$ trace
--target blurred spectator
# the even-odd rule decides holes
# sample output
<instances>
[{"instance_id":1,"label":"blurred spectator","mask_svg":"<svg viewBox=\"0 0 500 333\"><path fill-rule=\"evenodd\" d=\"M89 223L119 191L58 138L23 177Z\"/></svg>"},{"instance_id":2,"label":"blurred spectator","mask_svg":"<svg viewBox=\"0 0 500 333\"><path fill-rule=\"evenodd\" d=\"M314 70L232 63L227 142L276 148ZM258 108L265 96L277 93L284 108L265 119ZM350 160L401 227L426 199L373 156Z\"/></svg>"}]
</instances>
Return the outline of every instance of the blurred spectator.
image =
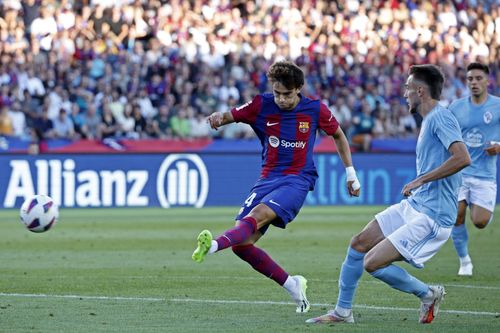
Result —
<instances>
[{"instance_id":1,"label":"blurred spectator","mask_svg":"<svg viewBox=\"0 0 500 333\"><path fill-rule=\"evenodd\" d=\"M416 135L416 123L408 113L405 101L400 99L404 85L403 79L410 65L430 62L441 66L446 73L447 80L442 99L444 105L467 94L464 69L470 61L479 61L491 65L490 89L493 94L500 94L500 6L498 1L469 2L465 1L337 1L315 0L287 1L133 1L9 0L0 3L0 103L10 108L17 103L26 117L26 127L33 128L42 103L53 121L62 107L73 122L76 132L87 138L101 138L99 129L107 128L105 136L122 135L125 109L130 105L139 105L141 116L134 117L134 127L127 135L135 137L192 137L205 135L202 118L217 110L224 111L252 99L255 94L270 90L265 73L271 63L287 57L297 62L305 71L304 94L325 101L349 135L359 134L361 123L354 124L354 118L371 112L377 137L403 137ZM224 135L230 137L245 137L252 134L237 126ZM102 123L101 111L110 107L115 125ZM158 114L166 104L168 116ZM220 136L222 132L209 131L209 136ZM163 123L167 117L171 124Z\"/></svg>"},{"instance_id":2,"label":"blurred spectator","mask_svg":"<svg viewBox=\"0 0 500 333\"><path fill-rule=\"evenodd\" d=\"M398 109L394 111L398 116L399 121L398 124L398 137L415 137L417 133L417 125L415 120L415 116L408 112L405 106L399 105Z\"/></svg>"},{"instance_id":3,"label":"blurred spectator","mask_svg":"<svg viewBox=\"0 0 500 333\"><path fill-rule=\"evenodd\" d=\"M34 121L34 129L37 134L38 139L46 139L53 138L54 136L54 127L53 122L49 117L48 108L43 106L41 115L37 116Z\"/></svg>"},{"instance_id":4,"label":"blurred spectator","mask_svg":"<svg viewBox=\"0 0 500 333\"><path fill-rule=\"evenodd\" d=\"M26 34L29 35L31 34L31 28L33 21L37 18L38 18L40 6L40 1L34 0L27 0L25 1L21 1L23 14L22 18L23 18L24 27L26 27Z\"/></svg>"},{"instance_id":5,"label":"blurred spectator","mask_svg":"<svg viewBox=\"0 0 500 333\"><path fill-rule=\"evenodd\" d=\"M378 139L391 137L394 132L391 128L392 124L390 119L387 114L387 111L383 109L378 109L380 110L375 111L375 115L374 124L372 132L374 138L378 138Z\"/></svg>"},{"instance_id":6,"label":"blurred spectator","mask_svg":"<svg viewBox=\"0 0 500 333\"><path fill-rule=\"evenodd\" d=\"M32 40L37 40L40 44L40 48L45 51L51 51L53 38L57 33L57 23L53 15L53 6L42 6L40 9L40 13L41 15L33 20L30 26L30 31Z\"/></svg>"},{"instance_id":7,"label":"blurred spectator","mask_svg":"<svg viewBox=\"0 0 500 333\"><path fill-rule=\"evenodd\" d=\"M14 102L7 113L12 121L12 127L13 131L12 135L18 137L22 137L26 135L26 118L24 113L21 109L21 104L20 106L19 102Z\"/></svg>"},{"instance_id":8,"label":"blurred spectator","mask_svg":"<svg viewBox=\"0 0 500 333\"><path fill-rule=\"evenodd\" d=\"M153 137L164 139L168 139L172 137L172 132L169 125L170 124L169 109L167 105L163 105L159 107L159 113L153 117L152 123Z\"/></svg>"},{"instance_id":9,"label":"blurred spectator","mask_svg":"<svg viewBox=\"0 0 500 333\"><path fill-rule=\"evenodd\" d=\"M135 120L133 117L133 106L130 104L126 104L125 107L123 115L118 121L122 134L125 138L133 139L137 139L139 138L139 134L135 132Z\"/></svg>"},{"instance_id":10,"label":"blurred spectator","mask_svg":"<svg viewBox=\"0 0 500 333\"><path fill-rule=\"evenodd\" d=\"M191 132L191 129L189 120L187 117L187 111L183 108L178 110L177 114L173 115L170 120L170 124L172 132L174 138L182 138L180 139L188 138Z\"/></svg>"},{"instance_id":11,"label":"blurred spectator","mask_svg":"<svg viewBox=\"0 0 500 333\"><path fill-rule=\"evenodd\" d=\"M154 117L157 113L157 111L154 107L145 89L141 89L139 93L139 95L137 99L137 102L140 107L141 113L144 117L150 119Z\"/></svg>"},{"instance_id":12,"label":"blurred spectator","mask_svg":"<svg viewBox=\"0 0 500 333\"><path fill-rule=\"evenodd\" d=\"M10 116L8 110L7 106L3 105L5 106L0 107L0 135L3 135L10 136L14 134L13 121Z\"/></svg>"},{"instance_id":13,"label":"blurred spectator","mask_svg":"<svg viewBox=\"0 0 500 333\"><path fill-rule=\"evenodd\" d=\"M369 151L372 139L374 135L375 120L373 116L369 105L367 101L363 99L361 108L361 112L353 117L354 133L353 132L352 142L357 145L364 151Z\"/></svg>"},{"instance_id":14,"label":"blurred spectator","mask_svg":"<svg viewBox=\"0 0 500 333\"><path fill-rule=\"evenodd\" d=\"M82 130L85 123L85 119L84 115L80 112L80 107L76 104L72 104L71 108L71 112L69 117L71 120L73 124L76 137L84 137L83 130Z\"/></svg>"},{"instance_id":15,"label":"blurred spectator","mask_svg":"<svg viewBox=\"0 0 500 333\"><path fill-rule=\"evenodd\" d=\"M5 83L5 85L0 86L0 105L7 106L9 106L13 104L15 98L12 96L11 95L9 87Z\"/></svg>"},{"instance_id":16,"label":"blurred spectator","mask_svg":"<svg viewBox=\"0 0 500 333\"><path fill-rule=\"evenodd\" d=\"M146 120L142 115L140 106L138 105L133 105L132 110L132 116L134 120L134 132L138 134L138 138L143 138L147 137L148 129L149 131L148 126Z\"/></svg>"},{"instance_id":17,"label":"blurred spectator","mask_svg":"<svg viewBox=\"0 0 500 333\"><path fill-rule=\"evenodd\" d=\"M341 125L345 133L349 133L351 128L352 116L351 111L345 102L345 99L342 97L338 97L333 106L329 106L329 110L330 109L337 120Z\"/></svg>"},{"instance_id":18,"label":"blurred spectator","mask_svg":"<svg viewBox=\"0 0 500 333\"><path fill-rule=\"evenodd\" d=\"M191 136L194 138L206 138L210 137L211 133L211 129L208 123L207 122L206 118L203 114L199 113L199 114L193 116L189 118L190 120ZM195 109L190 109L193 110Z\"/></svg>"},{"instance_id":19,"label":"blurred spectator","mask_svg":"<svg viewBox=\"0 0 500 333\"><path fill-rule=\"evenodd\" d=\"M60 115L60 111L62 107L63 99L63 95L62 97L63 92L62 87L58 85L48 94L48 98L49 104L48 106L49 118L54 120L56 118Z\"/></svg>"},{"instance_id":20,"label":"blurred spectator","mask_svg":"<svg viewBox=\"0 0 500 333\"><path fill-rule=\"evenodd\" d=\"M117 136L119 130L119 126L109 106L109 104L104 104L103 107L100 127L99 130L100 134L100 138L103 139Z\"/></svg>"},{"instance_id":21,"label":"blurred spectator","mask_svg":"<svg viewBox=\"0 0 500 333\"><path fill-rule=\"evenodd\" d=\"M101 133L100 129L101 123L101 118L97 114L95 106L90 105L84 115L83 120L83 124L81 128L82 133L84 138L89 139L101 139Z\"/></svg>"},{"instance_id":22,"label":"blurred spectator","mask_svg":"<svg viewBox=\"0 0 500 333\"><path fill-rule=\"evenodd\" d=\"M72 120L68 116L66 110L61 108L57 117L53 120L54 136L55 138L70 139L76 139L75 135L74 126Z\"/></svg>"},{"instance_id":23,"label":"blurred spectator","mask_svg":"<svg viewBox=\"0 0 500 333\"><path fill-rule=\"evenodd\" d=\"M167 90L167 86L166 82L162 79L160 75L156 74L155 73L152 77L151 82L148 83L147 87L147 91L148 93L153 106L157 107L161 104L161 100L162 100Z\"/></svg>"},{"instance_id":24,"label":"blurred spectator","mask_svg":"<svg viewBox=\"0 0 500 333\"><path fill-rule=\"evenodd\" d=\"M38 99L43 99L44 96L46 92L45 87L41 79L35 75L35 71L33 69L29 69L27 73L27 75L26 88L31 96Z\"/></svg>"},{"instance_id":25,"label":"blurred spectator","mask_svg":"<svg viewBox=\"0 0 500 333\"><path fill-rule=\"evenodd\" d=\"M117 89L112 91L111 99L108 103L104 101L104 105L108 108L109 108L113 116L116 120L121 120L124 116L125 104L126 106L127 101L125 97L121 96L120 97L120 93Z\"/></svg>"}]
</instances>

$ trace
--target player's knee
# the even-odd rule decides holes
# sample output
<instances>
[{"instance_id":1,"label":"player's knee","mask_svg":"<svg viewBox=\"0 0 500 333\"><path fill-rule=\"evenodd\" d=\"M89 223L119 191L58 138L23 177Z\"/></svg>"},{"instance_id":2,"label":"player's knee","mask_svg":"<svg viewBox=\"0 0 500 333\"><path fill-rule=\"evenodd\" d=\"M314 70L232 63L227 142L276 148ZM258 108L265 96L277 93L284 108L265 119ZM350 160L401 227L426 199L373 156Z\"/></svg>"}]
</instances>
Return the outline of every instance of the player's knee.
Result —
<instances>
[{"instance_id":1,"label":"player's knee","mask_svg":"<svg viewBox=\"0 0 500 333\"><path fill-rule=\"evenodd\" d=\"M256 220L257 225L257 229L259 229L268 224L273 220L276 218L276 213L270 208L264 204L260 204L255 207L252 210L247 216L247 217L251 217Z\"/></svg>"},{"instance_id":2,"label":"player's knee","mask_svg":"<svg viewBox=\"0 0 500 333\"><path fill-rule=\"evenodd\" d=\"M479 229L483 229L488 225L489 219L483 219L479 220L473 221L473 224Z\"/></svg>"},{"instance_id":3,"label":"player's knee","mask_svg":"<svg viewBox=\"0 0 500 333\"><path fill-rule=\"evenodd\" d=\"M238 255L238 254L241 250L240 246L236 245L235 245L231 247L232 252L237 255Z\"/></svg>"},{"instance_id":4,"label":"player's knee","mask_svg":"<svg viewBox=\"0 0 500 333\"><path fill-rule=\"evenodd\" d=\"M364 253L368 252L369 248L368 239L366 239L362 233L360 233L352 237L350 245L352 248L359 252Z\"/></svg>"},{"instance_id":5,"label":"player's knee","mask_svg":"<svg viewBox=\"0 0 500 333\"><path fill-rule=\"evenodd\" d=\"M247 251L253 244L246 244L244 245L235 245L231 247L233 253L239 257L241 258L244 257Z\"/></svg>"},{"instance_id":6,"label":"player's knee","mask_svg":"<svg viewBox=\"0 0 500 333\"><path fill-rule=\"evenodd\" d=\"M371 273L378 269L376 262L370 254L367 254L364 259L364 270L368 272L369 273Z\"/></svg>"}]
</instances>

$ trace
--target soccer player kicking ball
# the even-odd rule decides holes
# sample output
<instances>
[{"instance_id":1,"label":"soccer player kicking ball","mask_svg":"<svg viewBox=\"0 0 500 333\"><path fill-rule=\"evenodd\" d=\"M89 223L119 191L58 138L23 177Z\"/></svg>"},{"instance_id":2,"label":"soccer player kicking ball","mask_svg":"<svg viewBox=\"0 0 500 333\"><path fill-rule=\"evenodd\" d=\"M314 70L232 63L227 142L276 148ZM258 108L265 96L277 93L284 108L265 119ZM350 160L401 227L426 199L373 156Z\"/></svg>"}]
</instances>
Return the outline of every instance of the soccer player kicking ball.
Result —
<instances>
[{"instance_id":1,"label":"soccer player kicking ball","mask_svg":"<svg viewBox=\"0 0 500 333\"><path fill-rule=\"evenodd\" d=\"M292 62L281 61L273 64L269 69L267 76L272 86L273 94L258 94L252 101L242 106L223 113L217 112L208 117L209 124L215 129L234 122L242 122L251 125L262 144L262 168L260 177L252 189L236 219L236 226L215 239L208 230L202 231L197 238L198 246L191 257L195 262L202 262L207 255L231 247L233 252L257 271L284 287L297 304L296 312L305 313L311 308L306 296L307 280L299 275L291 276L285 271L265 252L254 245L265 233L270 225L283 228L295 218L302 206L309 191L313 190L318 175L313 161L313 150L317 131L321 129L334 138L341 160L346 168L348 193L352 196L359 196L360 185L353 167L349 144L337 121L328 108L318 100L312 100L301 95L300 91L304 83L304 75L301 69Z\"/></svg>"},{"instance_id":2,"label":"soccer player kicking ball","mask_svg":"<svg viewBox=\"0 0 500 333\"><path fill-rule=\"evenodd\" d=\"M472 262L468 252L468 235L465 223L467 204L470 208L470 216L473 223L476 227L482 229L486 227L492 219L496 200L497 189L496 178L496 168L497 156L500 152L500 98L487 93L489 68L481 63L470 63L467 68L467 84L472 96L460 99L451 104L449 108L456 117L461 127L463 138L472 159L472 165L462 171L462 184L459 190L458 201L458 213L456 223L452 231L452 239L460 261L459 276L472 276L473 270Z\"/></svg>"},{"instance_id":3,"label":"soccer player kicking ball","mask_svg":"<svg viewBox=\"0 0 500 333\"><path fill-rule=\"evenodd\" d=\"M417 178L405 185L401 193L408 198L376 215L361 232L352 238L340 272L338 301L335 308L324 315L305 321L309 323L353 323L352 304L357 285L364 269L376 278L401 291L413 294L421 299L420 316L420 323L431 323L435 317L445 293L444 286L432 286L422 282L394 263L403 260L419 268L434 255L449 237L457 215L457 195L461 177L457 172L470 164L470 158L462 139L458 122L451 112L438 104L444 81L443 75L438 67L431 65L419 65L410 67L404 96L407 100L411 113L419 113L423 118L422 125L416 148L416 156Z\"/></svg>"}]
</instances>

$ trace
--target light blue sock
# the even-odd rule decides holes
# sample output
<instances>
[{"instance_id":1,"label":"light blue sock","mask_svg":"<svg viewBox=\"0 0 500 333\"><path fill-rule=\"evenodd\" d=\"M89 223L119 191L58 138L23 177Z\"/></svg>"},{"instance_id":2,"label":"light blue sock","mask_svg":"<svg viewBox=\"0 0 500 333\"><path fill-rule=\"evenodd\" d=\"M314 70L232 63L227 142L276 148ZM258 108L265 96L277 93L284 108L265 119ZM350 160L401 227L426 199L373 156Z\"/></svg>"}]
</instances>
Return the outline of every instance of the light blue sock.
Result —
<instances>
[{"instance_id":1,"label":"light blue sock","mask_svg":"<svg viewBox=\"0 0 500 333\"><path fill-rule=\"evenodd\" d=\"M467 229L465 223L457 226L453 226L452 232L451 234L454 246L459 257L462 258L466 257L468 254L468 234Z\"/></svg>"},{"instance_id":2,"label":"light blue sock","mask_svg":"<svg viewBox=\"0 0 500 333\"><path fill-rule=\"evenodd\" d=\"M407 293L411 293L415 295L420 298L424 297L429 290L429 286L408 273L406 270L398 266L392 264L383 268L382 268L370 273L374 277L388 284L393 288Z\"/></svg>"},{"instance_id":3,"label":"light blue sock","mask_svg":"<svg viewBox=\"0 0 500 333\"><path fill-rule=\"evenodd\" d=\"M362 275L363 271L363 261L365 254L357 251L349 246L346 257L342 265L339 280L339 294L337 302L337 306L347 309L352 309L352 304L358 282Z\"/></svg>"}]
</instances>

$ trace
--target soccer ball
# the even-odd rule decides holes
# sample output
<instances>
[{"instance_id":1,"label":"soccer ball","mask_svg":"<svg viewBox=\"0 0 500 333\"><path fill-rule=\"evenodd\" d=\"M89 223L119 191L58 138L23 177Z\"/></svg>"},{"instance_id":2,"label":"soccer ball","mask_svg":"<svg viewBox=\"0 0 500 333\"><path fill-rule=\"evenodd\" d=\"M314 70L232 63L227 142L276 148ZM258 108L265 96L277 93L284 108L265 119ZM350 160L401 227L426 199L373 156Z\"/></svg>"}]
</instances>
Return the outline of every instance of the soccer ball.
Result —
<instances>
[{"instance_id":1,"label":"soccer ball","mask_svg":"<svg viewBox=\"0 0 500 333\"><path fill-rule=\"evenodd\" d=\"M22 224L30 231L38 233L47 231L57 222L59 214L58 207L51 197L44 195L35 195L27 198L22 205L20 209L20 216Z\"/></svg>"}]
</instances>

